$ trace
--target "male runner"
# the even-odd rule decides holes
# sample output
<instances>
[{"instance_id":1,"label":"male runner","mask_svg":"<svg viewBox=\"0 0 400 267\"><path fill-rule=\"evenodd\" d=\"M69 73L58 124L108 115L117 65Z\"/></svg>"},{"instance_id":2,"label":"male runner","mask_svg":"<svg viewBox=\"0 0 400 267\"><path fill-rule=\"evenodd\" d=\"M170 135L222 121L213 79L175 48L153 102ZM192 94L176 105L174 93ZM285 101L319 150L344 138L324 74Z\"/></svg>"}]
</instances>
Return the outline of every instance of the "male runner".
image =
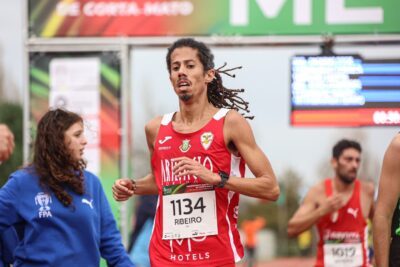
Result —
<instances>
[{"instance_id":1,"label":"male runner","mask_svg":"<svg viewBox=\"0 0 400 267\"><path fill-rule=\"evenodd\" d=\"M365 267L369 266L367 239L367 219L372 218L373 210L373 201L374 189L372 183L360 181L357 177L357 172L360 166L361 154L361 145L355 141L349 140L340 140L333 148L331 163L335 173L335 177L325 179L311 188L307 194L302 204L290 220L288 226L288 232L289 236L295 236L308 229L315 224L318 230L319 238L317 253L316 267L329 266L345 267L356 266L360 266Z\"/></svg>"},{"instance_id":2,"label":"male runner","mask_svg":"<svg viewBox=\"0 0 400 267\"><path fill-rule=\"evenodd\" d=\"M145 127L148 146L151 154L152 173L143 178L135 180L121 179L115 182L113 188L114 198L119 201L126 200L134 194L160 194L152 237L150 243L150 260L152 266L234 266L243 256L243 250L237 226L239 194L275 201L279 195L279 187L268 159L256 143L250 126L246 120L238 111L248 112L247 103L237 95L244 90L227 89L222 83L221 74L228 74L232 70L215 69L211 51L205 44L189 38L177 40L167 51L167 64L171 82L175 92L179 99L179 111L154 118ZM244 179L245 162L254 175L255 179Z\"/></svg>"}]
</instances>

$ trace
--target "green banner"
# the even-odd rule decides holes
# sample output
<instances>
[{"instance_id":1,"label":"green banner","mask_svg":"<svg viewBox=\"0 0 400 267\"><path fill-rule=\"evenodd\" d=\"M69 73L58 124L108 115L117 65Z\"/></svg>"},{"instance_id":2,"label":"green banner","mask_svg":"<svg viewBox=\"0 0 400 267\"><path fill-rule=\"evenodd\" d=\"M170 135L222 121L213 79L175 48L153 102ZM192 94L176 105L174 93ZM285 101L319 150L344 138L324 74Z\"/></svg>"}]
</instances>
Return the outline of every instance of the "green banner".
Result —
<instances>
[{"instance_id":1,"label":"green banner","mask_svg":"<svg viewBox=\"0 0 400 267\"><path fill-rule=\"evenodd\" d=\"M397 13L400 8L400 0L217 0L167 0L163 1L145 0L70 0L66 1L58 0L29 0L29 27L30 36L43 37L94 37L102 36L106 37L117 36L174 36L191 35L254 36L277 35L342 34L357 34L400 33L400 17Z\"/></svg>"}]
</instances>

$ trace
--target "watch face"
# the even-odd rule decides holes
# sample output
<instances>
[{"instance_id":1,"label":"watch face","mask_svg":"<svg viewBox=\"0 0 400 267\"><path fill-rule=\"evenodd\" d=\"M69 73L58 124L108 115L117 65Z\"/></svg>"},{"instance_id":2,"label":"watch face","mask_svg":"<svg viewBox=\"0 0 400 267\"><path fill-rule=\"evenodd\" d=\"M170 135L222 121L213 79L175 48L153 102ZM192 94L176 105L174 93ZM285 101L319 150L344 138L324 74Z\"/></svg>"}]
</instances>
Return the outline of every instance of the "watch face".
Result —
<instances>
[{"instance_id":1,"label":"watch face","mask_svg":"<svg viewBox=\"0 0 400 267\"><path fill-rule=\"evenodd\" d=\"M217 173L220 175L221 179L220 183L216 186L219 188L223 188L225 184L229 178L229 175L227 173L220 171Z\"/></svg>"},{"instance_id":2,"label":"watch face","mask_svg":"<svg viewBox=\"0 0 400 267\"><path fill-rule=\"evenodd\" d=\"M228 180L229 176L227 173L221 172L221 176L224 177L222 178Z\"/></svg>"}]
</instances>

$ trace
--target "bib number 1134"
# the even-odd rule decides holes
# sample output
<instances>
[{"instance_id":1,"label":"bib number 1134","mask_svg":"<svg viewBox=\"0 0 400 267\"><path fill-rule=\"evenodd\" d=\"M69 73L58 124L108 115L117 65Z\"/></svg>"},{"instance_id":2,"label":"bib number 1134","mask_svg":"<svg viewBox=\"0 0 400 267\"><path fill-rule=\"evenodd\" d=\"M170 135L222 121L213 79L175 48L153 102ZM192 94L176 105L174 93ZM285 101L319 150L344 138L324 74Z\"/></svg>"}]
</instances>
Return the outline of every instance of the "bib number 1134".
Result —
<instances>
[{"instance_id":1,"label":"bib number 1134","mask_svg":"<svg viewBox=\"0 0 400 267\"><path fill-rule=\"evenodd\" d=\"M194 210L199 209L201 213L204 213L204 211L206 207L204 204L203 197L199 197L193 207L193 204L192 199L188 198L173 200L170 201L171 204L173 209L173 216L185 214L183 215L191 215Z\"/></svg>"},{"instance_id":2,"label":"bib number 1134","mask_svg":"<svg viewBox=\"0 0 400 267\"><path fill-rule=\"evenodd\" d=\"M218 234L216 207L216 199L214 190L205 191L166 195L163 196L163 239L176 239L214 235Z\"/></svg>"}]
</instances>

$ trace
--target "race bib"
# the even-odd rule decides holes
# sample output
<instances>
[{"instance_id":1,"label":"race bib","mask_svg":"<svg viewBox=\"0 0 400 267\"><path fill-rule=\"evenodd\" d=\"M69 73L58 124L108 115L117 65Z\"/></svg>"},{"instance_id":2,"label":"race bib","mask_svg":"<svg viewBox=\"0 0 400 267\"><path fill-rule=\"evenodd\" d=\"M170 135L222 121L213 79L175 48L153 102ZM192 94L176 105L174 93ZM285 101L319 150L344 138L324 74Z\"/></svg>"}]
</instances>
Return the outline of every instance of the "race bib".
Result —
<instances>
[{"instance_id":1,"label":"race bib","mask_svg":"<svg viewBox=\"0 0 400 267\"><path fill-rule=\"evenodd\" d=\"M173 191L172 194L166 194L164 189L163 202L163 234L162 239L166 240L188 238L214 235L218 234L215 190L201 191L184 190L184 192L177 193L178 190Z\"/></svg>"},{"instance_id":2,"label":"race bib","mask_svg":"<svg viewBox=\"0 0 400 267\"><path fill-rule=\"evenodd\" d=\"M324 244L323 248L324 252L324 265L327 267L358 267L363 265L363 260L362 243L354 243L346 244Z\"/></svg>"}]
</instances>

